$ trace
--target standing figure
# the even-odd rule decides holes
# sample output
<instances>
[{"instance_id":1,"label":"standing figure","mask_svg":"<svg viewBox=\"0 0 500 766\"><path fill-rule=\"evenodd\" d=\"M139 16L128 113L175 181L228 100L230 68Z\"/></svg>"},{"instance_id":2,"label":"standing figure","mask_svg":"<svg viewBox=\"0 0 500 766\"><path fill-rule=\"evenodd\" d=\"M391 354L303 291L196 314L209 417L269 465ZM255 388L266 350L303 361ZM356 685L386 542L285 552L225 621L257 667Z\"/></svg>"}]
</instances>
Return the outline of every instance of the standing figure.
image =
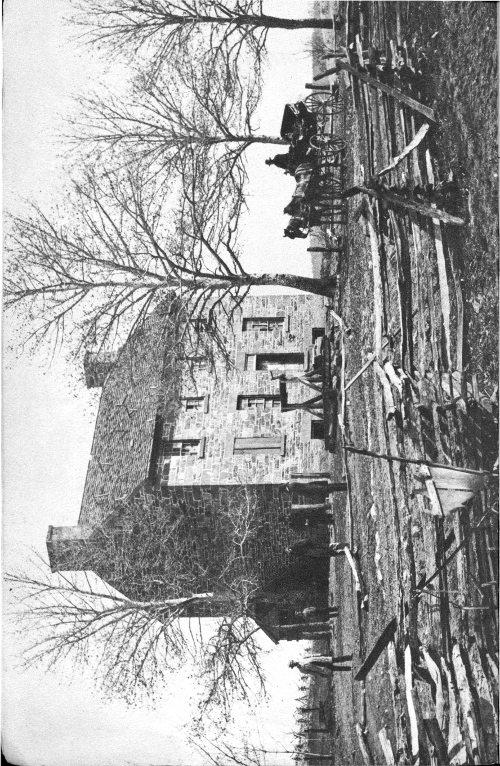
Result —
<instances>
[{"instance_id":1,"label":"standing figure","mask_svg":"<svg viewBox=\"0 0 500 766\"><path fill-rule=\"evenodd\" d=\"M302 662L290 661L289 666L292 668L297 667L302 673L312 675L320 675L325 677L329 676L330 672L337 671L347 672L353 669L351 665L338 664L352 660L352 654L332 658L324 656L315 656L308 658Z\"/></svg>"}]
</instances>

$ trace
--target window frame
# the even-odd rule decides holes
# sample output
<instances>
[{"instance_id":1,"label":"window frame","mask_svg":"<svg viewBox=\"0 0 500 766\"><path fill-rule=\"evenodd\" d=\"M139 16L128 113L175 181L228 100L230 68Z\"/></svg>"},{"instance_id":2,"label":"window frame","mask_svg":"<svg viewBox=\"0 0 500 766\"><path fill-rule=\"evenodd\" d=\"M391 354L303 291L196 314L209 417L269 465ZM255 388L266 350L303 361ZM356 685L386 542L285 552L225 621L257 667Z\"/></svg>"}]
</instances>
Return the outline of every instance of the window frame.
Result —
<instances>
[{"instance_id":1,"label":"window frame","mask_svg":"<svg viewBox=\"0 0 500 766\"><path fill-rule=\"evenodd\" d=\"M242 332L249 332L253 331L258 332L271 332L276 329L285 330L285 316L278 316L251 317L244 317L242 323ZM260 326L249 326L250 323L262 324Z\"/></svg>"},{"instance_id":2,"label":"window frame","mask_svg":"<svg viewBox=\"0 0 500 766\"><path fill-rule=\"evenodd\" d=\"M244 437L239 437L233 436L231 439L231 455L235 456L242 455L258 456L269 455L281 456L282 458L286 453L286 437L284 433L280 435L272 435ZM268 446L265 446L265 440L268 440ZM250 446L252 441L255 446ZM242 444L246 441L247 445ZM269 442L275 442L271 445Z\"/></svg>"},{"instance_id":3,"label":"window frame","mask_svg":"<svg viewBox=\"0 0 500 766\"><path fill-rule=\"evenodd\" d=\"M281 403L279 394L238 394L236 402L236 411L272 411L275 409L281 409ZM254 404L250 407L250 400L255 400ZM247 406L241 406L246 400Z\"/></svg>"},{"instance_id":4,"label":"window frame","mask_svg":"<svg viewBox=\"0 0 500 766\"><path fill-rule=\"evenodd\" d=\"M275 370L290 371L303 371L306 357L303 351L289 351L276 353L270 352L264 352L252 354L250 353L245 354L245 371L268 372ZM266 358L272 361L273 357L277 360L284 360L275 367L267 368L259 368L259 359ZM296 361L287 365L286 357L295 357Z\"/></svg>"},{"instance_id":5,"label":"window frame","mask_svg":"<svg viewBox=\"0 0 500 766\"><path fill-rule=\"evenodd\" d=\"M203 395L201 396L187 396L181 397L181 403L183 407L183 411L187 413L199 412L206 413L209 411L209 395ZM194 407L189 407L187 406L189 402L195 402L199 402L200 406Z\"/></svg>"},{"instance_id":6,"label":"window frame","mask_svg":"<svg viewBox=\"0 0 500 766\"><path fill-rule=\"evenodd\" d=\"M184 458L191 458L195 457L200 458L204 458L206 438L203 436L195 439L186 437L182 438L164 439L162 441L159 458L162 465L167 461L173 457ZM166 452L165 449L168 445L173 445L178 443L180 446L180 453ZM182 452L184 445L188 445L197 449L184 454Z\"/></svg>"}]
</instances>

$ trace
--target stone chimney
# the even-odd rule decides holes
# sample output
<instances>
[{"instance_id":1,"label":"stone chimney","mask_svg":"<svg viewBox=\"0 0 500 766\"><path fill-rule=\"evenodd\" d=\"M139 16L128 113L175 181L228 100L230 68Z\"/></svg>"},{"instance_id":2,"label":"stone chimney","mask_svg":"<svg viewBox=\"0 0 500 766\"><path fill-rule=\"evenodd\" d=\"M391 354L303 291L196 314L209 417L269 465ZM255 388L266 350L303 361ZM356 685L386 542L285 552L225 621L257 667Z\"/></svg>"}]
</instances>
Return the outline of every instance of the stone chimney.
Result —
<instances>
[{"instance_id":1,"label":"stone chimney","mask_svg":"<svg viewBox=\"0 0 500 766\"><path fill-rule=\"evenodd\" d=\"M118 355L118 351L106 351L92 352L88 351L85 355L84 360L84 366L85 380L87 388L96 387L102 387L107 376L114 365Z\"/></svg>"},{"instance_id":2,"label":"stone chimney","mask_svg":"<svg viewBox=\"0 0 500 766\"><path fill-rule=\"evenodd\" d=\"M69 570L76 571L88 568L86 565L88 558L86 551L86 547L93 531L92 527L81 525L83 526L61 527L49 526L46 542L50 566L52 572Z\"/></svg>"}]
</instances>

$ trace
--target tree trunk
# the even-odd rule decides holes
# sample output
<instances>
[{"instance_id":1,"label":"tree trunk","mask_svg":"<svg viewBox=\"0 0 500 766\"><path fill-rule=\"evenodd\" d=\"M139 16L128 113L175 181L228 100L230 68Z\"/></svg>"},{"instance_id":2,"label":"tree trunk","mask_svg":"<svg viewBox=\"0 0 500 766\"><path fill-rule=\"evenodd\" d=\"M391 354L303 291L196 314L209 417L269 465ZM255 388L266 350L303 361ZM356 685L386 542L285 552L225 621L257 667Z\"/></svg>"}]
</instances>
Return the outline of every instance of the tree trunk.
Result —
<instances>
[{"instance_id":1,"label":"tree trunk","mask_svg":"<svg viewBox=\"0 0 500 766\"><path fill-rule=\"evenodd\" d=\"M263 14L261 16L247 17L252 20L245 22L250 26L265 26L269 28L280 28L289 30L315 28L332 29L333 25L331 19L325 18L314 18L290 19L271 16Z\"/></svg>"},{"instance_id":2,"label":"tree trunk","mask_svg":"<svg viewBox=\"0 0 500 766\"><path fill-rule=\"evenodd\" d=\"M262 274L258 275L248 275L248 283L246 277L242 278L242 283L258 286L264 286L271 285L288 287L297 289L302 291L329 297L333 295L333 291L336 284L336 279L332 278L325 280L298 275L288 274Z\"/></svg>"},{"instance_id":3,"label":"tree trunk","mask_svg":"<svg viewBox=\"0 0 500 766\"><path fill-rule=\"evenodd\" d=\"M232 17L224 18L209 15L201 16L193 16L189 15L173 17L170 13L167 23L168 27L174 24L191 24L195 23L231 25L235 27L261 27L283 29L288 30L307 29L311 28L332 29L333 25L331 20L327 18L319 18L311 17L299 19L292 19L273 16L265 14L244 14L235 13Z\"/></svg>"},{"instance_id":4,"label":"tree trunk","mask_svg":"<svg viewBox=\"0 0 500 766\"><path fill-rule=\"evenodd\" d=\"M336 278L320 279L291 274L225 274L220 276L202 272L198 277L181 281L180 286L185 292L194 295L204 290L219 291L224 291L228 292L239 287L268 286L279 286L297 289L301 291L332 298L336 284ZM171 284L166 279L162 288L171 289Z\"/></svg>"},{"instance_id":5,"label":"tree trunk","mask_svg":"<svg viewBox=\"0 0 500 766\"><path fill-rule=\"evenodd\" d=\"M289 143L286 140L280 137L276 137L264 135L260 136L254 136L250 138L246 139L241 139L249 143L257 143L272 144L285 145Z\"/></svg>"}]
</instances>

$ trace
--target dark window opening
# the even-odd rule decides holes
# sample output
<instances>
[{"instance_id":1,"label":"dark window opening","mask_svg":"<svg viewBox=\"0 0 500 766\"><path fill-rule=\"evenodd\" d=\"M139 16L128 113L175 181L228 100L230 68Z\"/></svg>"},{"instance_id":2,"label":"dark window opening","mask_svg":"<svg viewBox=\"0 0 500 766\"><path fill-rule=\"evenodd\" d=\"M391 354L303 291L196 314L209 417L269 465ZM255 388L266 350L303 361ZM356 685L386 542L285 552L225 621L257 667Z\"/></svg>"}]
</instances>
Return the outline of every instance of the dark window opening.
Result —
<instances>
[{"instance_id":1,"label":"dark window opening","mask_svg":"<svg viewBox=\"0 0 500 766\"><path fill-rule=\"evenodd\" d=\"M317 339L324 336L325 334L325 328L321 328L315 327L316 328L312 328L312 340L313 344L315 343Z\"/></svg>"},{"instance_id":2,"label":"dark window opening","mask_svg":"<svg viewBox=\"0 0 500 766\"><path fill-rule=\"evenodd\" d=\"M324 440L325 436L324 421L322 420L311 420L311 439L320 439Z\"/></svg>"},{"instance_id":3,"label":"dark window opening","mask_svg":"<svg viewBox=\"0 0 500 766\"><path fill-rule=\"evenodd\" d=\"M239 395L237 401L237 410L262 410L280 408L280 399L279 395Z\"/></svg>"},{"instance_id":4,"label":"dark window opening","mask_svg":"<svg viewBox=\"0 0 500 766\"><path fill-rule=\"evenodd\" d=\"M203 411L205 404L205 396L197 397L183 397L182 402L183 406L186 411Z\"/></svg>"},{"instance_id":5,"label":"dark window opening","mask_svg":"<svg viewBox=\"0 0 500 766\"><path fill-rule=\"evenodd\" d=\"M279 370L303 370L304 364L304 353L271 353L269 354L246 354L246 370L266 371Z\"/></svg>"},{"instance_id":6,"label":"dark window opening","mask_svg":"<svg viewBox=\"0 0 500 766\"><path fill-rule=\"evenodd\" d=\"M200 443L200 439L178 439L176 440L164 441L162 447L162 458L173 457L179 457L190 456L199 454Z\"/></svg>"}]
</instances>

